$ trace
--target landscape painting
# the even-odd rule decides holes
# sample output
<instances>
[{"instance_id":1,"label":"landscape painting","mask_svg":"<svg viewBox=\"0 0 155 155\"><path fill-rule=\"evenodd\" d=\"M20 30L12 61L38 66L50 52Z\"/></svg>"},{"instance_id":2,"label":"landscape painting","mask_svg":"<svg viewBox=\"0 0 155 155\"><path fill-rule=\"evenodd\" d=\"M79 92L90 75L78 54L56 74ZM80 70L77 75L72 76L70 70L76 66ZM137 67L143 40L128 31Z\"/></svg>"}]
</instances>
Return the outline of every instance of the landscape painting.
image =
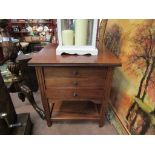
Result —
<instances>
[{"instance_id":1,"label":"landscape painting","mask_svg":"<svg viewBox=\"0 0 155 155\"><path fill-rule=\"evenodd\" d=\"M124 19L122 20L108 20L105 34L104 39L105 46L121 59L122 67L115 70L113 80L113 86L111 94L111 104L117 115L118 119L127 131L128 133L136 135L143 134L155 134L155 81L155 20L148 19L146 20L135 20L137 19L131 20Z\"/></svg>"}]
</instances>

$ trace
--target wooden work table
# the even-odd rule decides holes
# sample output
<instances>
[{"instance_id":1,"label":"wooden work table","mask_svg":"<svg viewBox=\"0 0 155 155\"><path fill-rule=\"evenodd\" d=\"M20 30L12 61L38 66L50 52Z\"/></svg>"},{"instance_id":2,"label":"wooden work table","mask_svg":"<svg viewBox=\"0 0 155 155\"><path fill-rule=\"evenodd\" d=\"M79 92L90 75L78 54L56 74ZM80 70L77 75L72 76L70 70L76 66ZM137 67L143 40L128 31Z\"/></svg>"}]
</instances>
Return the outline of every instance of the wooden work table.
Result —
<instances>
[{"instance_id":1,"label":"wooden work table","mask_svg":"<svg viewBox=\"0 0 155 155\"><path fill-rule=\"evenodd\" d=\"M103 51L103 53L96 56L86 56L64 55L60 56L56 55L56 45L49 44L38 53L31 54L32 58L29 62L29 66L35 66L36 72L41 94L42 102L44 109L48 126L52 126L52 121L69 120L85 120L98 121L100 127L104 125L104 119L108 103L112 81L113 73L114 68L122 65L119 59L111 53L107 51Z\"/></svg>"}]
</instances>

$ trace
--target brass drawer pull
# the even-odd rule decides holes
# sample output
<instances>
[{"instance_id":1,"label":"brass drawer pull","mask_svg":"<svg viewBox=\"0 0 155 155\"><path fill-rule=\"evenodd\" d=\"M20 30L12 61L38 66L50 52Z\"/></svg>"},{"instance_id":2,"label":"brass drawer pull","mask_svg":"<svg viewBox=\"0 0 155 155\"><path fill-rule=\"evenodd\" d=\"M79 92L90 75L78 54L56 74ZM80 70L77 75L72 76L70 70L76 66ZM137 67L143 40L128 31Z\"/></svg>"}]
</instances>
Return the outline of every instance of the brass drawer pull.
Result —
<instances>
[{"instance_id":1,"label":"brass drawer pull","mask_svg":"<svg viewBox=\"0 0 155 155\"><path fill-rule=\"evenodd\" d=\"M78 95L75 91L73 95L74 97L78 96Z\"/></svg>"},{"instance_id":2,"label":"brass drawer pull","mask_svg":"<svg viewBox=\"0 0 155 155\"><path fill-rule=\"evenodd\" d=\"M76 81L72 83L75 85L73 86L78 86L78 82Z\"/></svg>"},{"instance_id":3,"label":"brass drawer pull","mask_svg":"<svg viewBox=\"0 0 155 155\"><path fill-rule=\"evenodd\" d=\"M73 74L76 76L79 74L78 71L74 71Z\"/></svg>"}]
</instances>

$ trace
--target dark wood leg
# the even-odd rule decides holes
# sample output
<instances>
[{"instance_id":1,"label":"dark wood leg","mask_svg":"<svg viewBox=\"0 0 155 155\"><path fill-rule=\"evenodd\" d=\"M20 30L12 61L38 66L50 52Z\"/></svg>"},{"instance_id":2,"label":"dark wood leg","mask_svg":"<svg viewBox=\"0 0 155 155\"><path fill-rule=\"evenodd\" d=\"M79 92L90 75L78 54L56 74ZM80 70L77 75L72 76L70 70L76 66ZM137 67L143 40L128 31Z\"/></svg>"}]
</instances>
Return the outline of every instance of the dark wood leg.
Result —
<instances>
[{"instance_id":1,"label":"dark wood leg","mask_svg":"<svg viewBox=\"0 0 155 155\"><path fill-rule=\"evenodd\" d=\"M12 82L9 88L8 87L9 92L14 92L12 93L18 92L18 97L23 101L24 101L26 97L27 98L35 110L39 115L42 119L45 119L45 115L44 111L40 108L39 108L34 99L34 97L31 89L27 86L26 81L25 82L21 76L19 76L20 65L18 63L14 62L9 62L8 64L8 68L12 74L13 78L12 76Z\"/></svg>"},{"instance_id":2,"label":"dark wood leg","mask_svg":"<svg viewBox=\"0 0 155 155\"><path fill-rule=\"evenodd\" d=\"M35 110L39 115L42 119L45 119L45 115L44 111L40 108L39 108L34 99L34 97L32 91L29 89L30 88L25 85L21 85L20 87L21 93L25 95L25 96L29 101Z\"/></svg>"},{"instance_id":3,"label":"dark wood leg","mask_svg":"<svg viewBox=\"0 0 155 155\"><path fill-rule=\"evenodd\" d=\"M16 134L19 135L30 134L31 132L32 127L32 123L30 118L30 114L28 113L16 114L15 108L14 107L8 90L5 84L4 83L3 79L0 72L0 135L9 135L7 134L16 135Z\"/></svg>"},{"instance_id":4,"label":"dark wood leg","mask_svg":"<svg viewBox=\"0 0 155 155\"><path fill-rule=\"evenodd\" d=\"M99 127L103 127L104 126L104 122L103 117L101 121L101 118L99 122Z\"/></svg>"},{"instance_id":5,"label":"dark wood leg","mask_svg":"<svg viewBox=\"0 0 155 155\"><path fill-rule=\"evenodd\" d=\"M18 82L13 82L8 89L10 93L11 92L13 93L18 92L18 96L20 100L21 99L23 103L25 100L25 98L27 98L32 106L33 106L34 109L39 115L42 119L45 119L45 115L44 111L40 108L39 108L34 99L33 93L32 92L29 87L25 85L25 84L21 82L22 83Z\"/></svg>"},{"instance_id":6,"label":"dark wood leg","mask_svg":"<svg viewBox=\"0 0 155 155\"><path fill-rule=\"evenodd\" d=\"M104 120L100 120L99 125L99 127L103 127L104 125Z\"/></svg>"},{"instance_id":7,"label":"dark wood leg","mask_svg":"<svg viewBox=\"0 0 155 155\"><path fill-rule=\"evenodd\" d=\"M46 119L48 127L51 127L52 125L52 121L47 119L47 121Z\"/></svg>"}]
</instances>

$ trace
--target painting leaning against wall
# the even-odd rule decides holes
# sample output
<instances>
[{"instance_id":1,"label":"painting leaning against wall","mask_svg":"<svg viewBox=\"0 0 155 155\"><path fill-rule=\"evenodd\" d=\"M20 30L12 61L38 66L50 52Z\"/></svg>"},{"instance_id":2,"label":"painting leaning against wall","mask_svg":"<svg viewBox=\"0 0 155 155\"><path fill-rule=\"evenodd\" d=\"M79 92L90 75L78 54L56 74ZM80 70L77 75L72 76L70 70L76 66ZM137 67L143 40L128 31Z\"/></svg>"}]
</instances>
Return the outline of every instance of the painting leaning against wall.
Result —
<instances>
[{"instance_id":1,"label":"painting leaning against wall","mask_svg":"<svg viewBox=\"0 0 155 155\"><path fill-rule=\"evenodd\" d=\"M119 119L126 130L131 134L155 134L155 127L154 129L155 123L155 20L133 20L108 20L107 26L104 39L106 47L108 48L121 59L122 63L122 67L116 70L114 74L114 79L112 91L111 95L112 101L112 105Z\"/></svg>"}]
</instances>

